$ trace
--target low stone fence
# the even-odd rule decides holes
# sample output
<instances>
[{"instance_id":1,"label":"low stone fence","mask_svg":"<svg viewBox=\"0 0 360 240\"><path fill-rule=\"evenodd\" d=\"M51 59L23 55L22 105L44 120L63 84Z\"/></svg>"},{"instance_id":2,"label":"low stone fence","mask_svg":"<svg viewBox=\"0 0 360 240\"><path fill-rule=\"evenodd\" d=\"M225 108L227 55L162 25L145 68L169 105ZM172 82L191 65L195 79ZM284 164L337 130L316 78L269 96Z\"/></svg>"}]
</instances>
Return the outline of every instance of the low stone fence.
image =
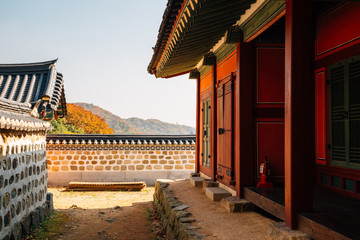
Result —
<instances>
[{"instance_id":1,"label":"low stone fence","mask_svg":"<svg viewBox=\"0 0 360 240\"><path fill-rule=\"evenodd\" d=\"M158 214L159 214L162 226L163 227L168 239L173 240L173 239L190 240L201 240L202 236L198 233L193 230L194 229L190 224L195 220L188 216L192 215L188 212L186 210L189 206L183 204L175 197L173 192L168 189L169 184L169 180L158 179L155 184L154 203L155 207Z\"/></svg>"},{"instance_id":2,"label":"low stone fence","mask_svg":"<svg viewBox=\"0 0 360 240\"><path fill-rule=\"evenodd\" d=\"M153 185L156 179L167 179L188 178L189 174L195 170L195 136L137 136L115 135L72 135L47 135L47 161L49 178L48 181L49 185L58 185L65 186L71 181L105 182L122 181L144 181L149 185Z\"/></svg>"}]
</instances>

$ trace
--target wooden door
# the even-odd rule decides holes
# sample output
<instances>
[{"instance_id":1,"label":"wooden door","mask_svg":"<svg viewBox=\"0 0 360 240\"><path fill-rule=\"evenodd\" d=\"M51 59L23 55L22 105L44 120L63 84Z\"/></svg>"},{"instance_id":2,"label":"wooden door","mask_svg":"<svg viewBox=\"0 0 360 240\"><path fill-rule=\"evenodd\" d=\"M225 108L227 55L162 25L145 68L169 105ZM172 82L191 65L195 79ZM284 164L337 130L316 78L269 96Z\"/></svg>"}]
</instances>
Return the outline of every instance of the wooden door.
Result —
<instances>
[{"instance_id":1,"label":"wooden door","mask_svg":"<svg viewBox=\"0 0 360 240\"><path fill-rule=\"evenodd\" d=\"M218 127L217 138L217 179L221 182L227 185L234 185L234 173L233 150L233 85L233 81L234 77L231 76L218 85L217 90L217 123Z\"/></svg>"}]
</instances>

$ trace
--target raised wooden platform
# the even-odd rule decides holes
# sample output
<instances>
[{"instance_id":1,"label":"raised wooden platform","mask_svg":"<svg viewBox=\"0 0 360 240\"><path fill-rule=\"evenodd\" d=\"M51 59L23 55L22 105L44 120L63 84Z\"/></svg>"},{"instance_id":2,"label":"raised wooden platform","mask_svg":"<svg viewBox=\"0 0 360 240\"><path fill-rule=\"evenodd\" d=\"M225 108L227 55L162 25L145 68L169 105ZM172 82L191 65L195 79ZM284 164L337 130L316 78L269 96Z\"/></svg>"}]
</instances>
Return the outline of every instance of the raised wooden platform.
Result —
<instances>
[{"instance_id":1,"label":"raised wooden platform","mask_svg":"<svg viewBox=\"0 0 360 240\"><path fill-rule=\"evenodd\" d=\"M313 193L313 213L304 213L299 216L299 229L308 234L315 239L360 239L360 201L348 197L333 193L318 187L315 187ZM277 217L284 220L285 216L284 199L284 188L266 189L258 189L254 187L245 188L245 198L257 206Z\"/></svg>"},{"instance_id":2,"label":"raised wooden platform","mask_svg":"<svg viewBox=\"0 0 360 240\"><path fill-rule=\"evenodd\" d=\"M146 186L145 182L70 182L66 190L71 191L117 191L121 190L130 191L139 191L145 187Z\"/></svg>"}]
</instances>

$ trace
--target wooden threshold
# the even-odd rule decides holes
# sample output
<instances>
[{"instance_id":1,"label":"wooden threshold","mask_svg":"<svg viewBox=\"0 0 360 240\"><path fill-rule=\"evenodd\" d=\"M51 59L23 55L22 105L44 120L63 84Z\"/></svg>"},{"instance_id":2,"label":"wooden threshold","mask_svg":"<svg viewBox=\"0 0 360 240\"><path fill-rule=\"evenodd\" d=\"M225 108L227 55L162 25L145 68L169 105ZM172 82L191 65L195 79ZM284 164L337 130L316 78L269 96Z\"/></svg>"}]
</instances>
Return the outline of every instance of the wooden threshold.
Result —
<instances>
[{"instance_id":1,"label":"wooden threshold","mask_svg":"<svg viewBox=\"0 0 360 240\"><path fill-rule=\"evenodd\" d=\"M283 192L279 189L261 189L253 187L249 187L251 188L245 188L244 191L244 198L260 208L271 214L276 217L283 220L285 219L285 208L283 204L281 204L281 199L280 199ZM268 194L269 191L272 191L273 195ZM274 195L279 200L274 199Z\"/></svg>"},{"instance_id":2,"label":"wooden threshold","mask_svg":"<svg viewBox=\"0 0 360 240\"><path fill-rule=\"evenodd\" d=\"M349 239L360 239L360 228L357 226L360 221L360 216L356 213L360 212L360 201L353 199L330 192L318 187L315 187L313 193L314 198L313 205L314 211L311 213L304 213L298 216L299 227L297 228L301 231L304 232L314 239L326 240ZM285 220L284 194L284 188L265 189L261 189L253 187L249 187L244 190L244 198L265 211L280 219Z\"/></svg>"}]
</instances>

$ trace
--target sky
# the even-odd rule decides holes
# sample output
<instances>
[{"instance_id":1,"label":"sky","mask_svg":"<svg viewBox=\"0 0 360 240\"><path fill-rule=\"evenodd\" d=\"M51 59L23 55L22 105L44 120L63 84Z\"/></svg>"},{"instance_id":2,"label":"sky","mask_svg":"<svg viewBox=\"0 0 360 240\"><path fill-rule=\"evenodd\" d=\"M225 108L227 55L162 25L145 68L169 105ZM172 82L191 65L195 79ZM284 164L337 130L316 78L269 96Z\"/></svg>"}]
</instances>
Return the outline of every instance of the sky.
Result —
<instances>
[{"instance_id":1,"label":"sky","mask_svg":"<svg viewBox=\"0 0 360 240\"><path fill-rule=\"evenodd\" d=\"M0 63L26 63L46 61L58 58L57 70L64 75L66 99L68 103L75 102L83 102L95 104L123 118L138 117L146 119L153 118L168 122L188 125L195 128L196 86L196 81L188 79L188 75L167 79L157 79L146 71L152 56L163 14L166 7L167 0L140 0L134 1L112 0L0 0Z\"/></svg>"}]
</instances>

